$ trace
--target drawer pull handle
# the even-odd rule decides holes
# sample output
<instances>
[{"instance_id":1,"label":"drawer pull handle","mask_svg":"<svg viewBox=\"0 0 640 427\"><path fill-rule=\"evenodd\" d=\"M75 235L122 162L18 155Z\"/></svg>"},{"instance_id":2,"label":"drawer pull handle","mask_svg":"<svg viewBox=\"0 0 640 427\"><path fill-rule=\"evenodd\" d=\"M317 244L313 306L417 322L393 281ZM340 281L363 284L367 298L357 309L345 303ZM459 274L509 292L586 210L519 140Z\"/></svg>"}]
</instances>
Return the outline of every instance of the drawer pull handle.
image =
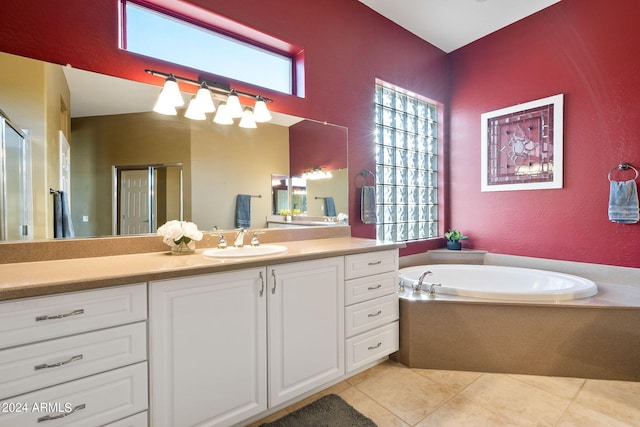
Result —
<instances>
[{"instance_id":1,"label":"drawer pull handle","mask_svg":"<svg viewBox=\"0 0 640 427\"><path fill-rule=\"evenodd\" d=\"M273 286L271 292L273 294L275 294L276 290L277 281L276 274L275 270L272 270Z\"/></svg>"},{"instance_id":2,"label":"drawer pull handle","mask_svg":"<svg viewBox=\"0 0 640 427\"><path fill-rule=\"evenodd\" d=\"M79 309L68 313L51 316L45 315L36 317L35 320L38 321L57 319L66 318L66 317L80 315L84 313L84 309Z\"/></svg>"},{"instance_id":3,"label":"drawer pull handle","mask_svg":"<svg viewBox=\"0 0 640 427\"><path fill-rule=\"evenodd\" d=\"M369 261L368 266L373 266L381 264L382 262L383 261L379 260L375 262L370 262Z\"/></svg>"},{"instance_id":4,"label":"drawer pull handle","mask_svg":"<svg viewBox=\"0 0 640 427\"><path fill-rule=\"evenodd\" d=\"M37 421L38 423L46 421L58 419L63 418L74 413L78 411L86 408L86 404L82 404L75 406L71 411L58 414L59 415L48 415L38 418Z\"/></svg>"},{"instance_id":5,"label":"drawer pull handle","mask_svg":"<svg viewBox=\"0 0 640 427\"><path fill-rule=\"evenodd\" d=\"M368 287L368 290L374 290L378 289L382 287L382 284L379 284L375 286Z\"/></svg>"},{"instance_id":6,"label":"drawer pull handle","mask_svg":"<svg viewBox=\"0 0 640 427\"><path fill-rule=\"evenodd\" d=\"M382 312L382 310L379 310L377 313L373 314L368 314L368 317L375 317L381 314Z\"/></svg>"},{"instance_id":7,"label":"drawer pull handle","mask_svg":"<svg viewBox=\"0 0 640 427\"><path fill-rule=\"evenodd\" d=\"M259 296L262 297L264 293L265 284L264 277L262 272L260 272L259 275L261 282L261 287L259 292Z\"/></svg>"},{"instance_id":8,"label":"drawer pull handle","mask_svg":"<svg viewBox=\"0 0 640 427\"><path fill-rule=\"evenodd\" d=\"M52 368L59 367L68 364L72 362L78 361L83 359L83 355L81 354L72 357L64 361L52 364L48 364L44 363L44 364L37 365L33 368L36 370Z\"/></svg>"},{"instance_id":9,"label":"drawer pull handle","mask_svg":"<svg viewBox=\"0 0 640 427\"><path fill-rule=\"evenodd\" d=\"M382 342L379 342L377 345L368 347L368 350L374 350L380 348L382 344Z\"/></svg>"}]
</instances>

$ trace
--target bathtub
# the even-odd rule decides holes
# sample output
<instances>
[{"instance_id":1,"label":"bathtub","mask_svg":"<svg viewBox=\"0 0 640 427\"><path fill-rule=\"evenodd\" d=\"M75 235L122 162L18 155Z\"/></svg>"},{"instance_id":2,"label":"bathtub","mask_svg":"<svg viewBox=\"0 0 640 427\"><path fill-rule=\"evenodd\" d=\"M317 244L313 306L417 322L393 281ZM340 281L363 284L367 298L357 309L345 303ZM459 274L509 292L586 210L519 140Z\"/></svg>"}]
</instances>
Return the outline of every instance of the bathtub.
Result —
<instances>
[{"instance_id":1,"label":"bathtub","mask_svg":"<svg viewBox=\"0 0 640 427\"><path fill-rule=\"evenodd\" d=\"M573 275L541 270L502 266L454 264L437 264L408 267L399 270L400 284L410 291L422 273L430 270L430 275L425 276L422 289L426 291L433 282L442 286L434 287L435 293L467 297L500 300L537 301L554 301L580 299L596 295L598 291L597 286L593 281Z\"/></svg>"}]
</instances>

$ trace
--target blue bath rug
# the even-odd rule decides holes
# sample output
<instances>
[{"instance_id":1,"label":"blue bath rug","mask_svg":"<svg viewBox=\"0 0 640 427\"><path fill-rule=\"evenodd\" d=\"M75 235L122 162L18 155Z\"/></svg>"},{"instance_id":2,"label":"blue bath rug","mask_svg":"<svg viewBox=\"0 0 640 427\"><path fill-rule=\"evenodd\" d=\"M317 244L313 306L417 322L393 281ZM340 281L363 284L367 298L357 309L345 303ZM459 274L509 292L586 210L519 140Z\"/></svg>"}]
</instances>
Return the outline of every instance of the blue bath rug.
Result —
<instances>
[{"instance_id":1,"label":"blue bath rug","mask_svg":"<svg viewBox=\"0 0 640 427\"><path fill-rule=\"evenodd\" d=\"M378 427L373 421L360 413L347 403L340 397L334 394L330 394L319 399L279 419L269 423L262 424L260 427Z\"/></svg>"}]
</instances>

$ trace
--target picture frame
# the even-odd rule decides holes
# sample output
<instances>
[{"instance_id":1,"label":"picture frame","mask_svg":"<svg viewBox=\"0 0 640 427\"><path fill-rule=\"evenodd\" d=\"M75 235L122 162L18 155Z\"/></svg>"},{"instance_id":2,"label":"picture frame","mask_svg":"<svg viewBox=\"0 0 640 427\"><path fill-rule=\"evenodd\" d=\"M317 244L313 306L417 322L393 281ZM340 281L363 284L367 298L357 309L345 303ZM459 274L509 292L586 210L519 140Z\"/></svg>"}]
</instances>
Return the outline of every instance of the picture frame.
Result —
<instances>
[{"instance_id":1,"label":"picture frame","mask_svg":"<svg viewBox=\"0 0 640 427\"><path fill-rule=\"evenodd\" d=\"M481 114L481 192L521 190L554 189L563 188L563 110L564 98L563 93Z\"/></svg>"}]
</instances>

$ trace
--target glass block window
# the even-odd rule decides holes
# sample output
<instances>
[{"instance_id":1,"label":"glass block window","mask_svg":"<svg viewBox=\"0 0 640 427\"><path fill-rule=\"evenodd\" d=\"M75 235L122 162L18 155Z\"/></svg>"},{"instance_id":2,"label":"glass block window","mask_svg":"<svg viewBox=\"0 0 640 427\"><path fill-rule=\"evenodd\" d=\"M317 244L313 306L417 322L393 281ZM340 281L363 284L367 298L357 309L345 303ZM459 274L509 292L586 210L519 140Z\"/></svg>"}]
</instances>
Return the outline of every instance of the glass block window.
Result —
<instances>
[{"instance_id":1,"label":"glass block window","mask_svg":"<svg viewBox=\"0 0 640 427\"><path fill-rule=\"evenodd\" d=\"M438 165L438 106L419 96L386 84L377 83L375 94L376 186L377 208L377 239L398 242L414 241L437 237L438 233Z\"/></svg>"}]
</instances>

